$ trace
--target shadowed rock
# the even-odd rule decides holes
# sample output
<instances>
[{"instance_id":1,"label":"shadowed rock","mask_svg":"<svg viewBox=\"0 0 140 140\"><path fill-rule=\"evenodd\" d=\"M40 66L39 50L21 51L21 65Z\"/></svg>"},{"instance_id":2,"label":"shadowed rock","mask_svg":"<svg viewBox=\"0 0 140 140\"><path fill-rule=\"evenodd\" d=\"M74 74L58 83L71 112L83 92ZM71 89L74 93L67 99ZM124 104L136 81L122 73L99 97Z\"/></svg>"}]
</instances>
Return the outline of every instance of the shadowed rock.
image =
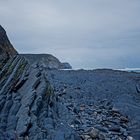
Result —
<instances>
[{"instance_id":1,"label":"shadowed rock","mask_svg":"<svg viewBox=\"0 0 140 140\"><path fill-rule=\"evenodd\" d=\"M9 40L6 34L6 32L0 24L0 61L3 61L8 59L12 56L15 55L17 55L17 52L12 45Z\"/></svg>"}]
</instances>

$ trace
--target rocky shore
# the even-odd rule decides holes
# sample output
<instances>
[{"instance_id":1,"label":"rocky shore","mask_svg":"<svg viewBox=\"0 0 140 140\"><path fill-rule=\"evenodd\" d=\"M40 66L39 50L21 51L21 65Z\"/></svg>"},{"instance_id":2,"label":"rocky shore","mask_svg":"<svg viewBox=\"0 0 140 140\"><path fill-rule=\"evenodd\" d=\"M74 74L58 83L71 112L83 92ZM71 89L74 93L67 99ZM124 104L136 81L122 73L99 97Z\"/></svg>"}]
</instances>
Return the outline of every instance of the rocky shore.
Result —
<instances>
[{"instance_id":1,"label":"rocky shore","mask_svg":"<svg viewBox=\"0 0 140 140\"><path fill-rule=\"evenodd\" d=\"M32 59L32 55L28 56L18 55L17 51L12 46L3 28L0 25L0 104L0 140L139 140L140 136L140 73L116 71L107 69L95 70L61 70L59 69L62 63L56 58L54 63L53 59L49 59L46 56L38 55L37 63L31 65ZM54 58L51 54L50 58Z\"/></svg>"},{"instance_id":2,"label":"rocky shore","mask_svg":"<svg viewBox=\"0 0 140 140\"><path fill-rule=\"evenodd\" d=\"M57 99L56 106L58 109L58 115L61 123L64 119L67 125L77 132L81 139L88 140L94 139L117 140L124 140L128 139L129 140L134 138L138 140L140 136L139 117L140 113L139 109L140 105L139 100L139 92L137 87L139 82L140 74L136 73L123 72L119 71L107 70L103 69L105 70L101 70L85 71L86 70L68 71L55 70L47 71L46 73L51 84L54 88L54 93Z\"/></svg>"}]
</instances>

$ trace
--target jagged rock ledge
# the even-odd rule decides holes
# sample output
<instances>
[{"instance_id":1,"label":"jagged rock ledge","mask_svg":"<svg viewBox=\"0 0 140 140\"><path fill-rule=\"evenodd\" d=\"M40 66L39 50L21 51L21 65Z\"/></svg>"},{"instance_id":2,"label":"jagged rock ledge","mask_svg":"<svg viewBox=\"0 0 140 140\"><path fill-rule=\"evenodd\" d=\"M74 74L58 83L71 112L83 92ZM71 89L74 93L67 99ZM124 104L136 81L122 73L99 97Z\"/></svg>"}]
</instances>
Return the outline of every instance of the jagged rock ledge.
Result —
<instances>
[{"instance_id":1,"label":"jagged rock ledge","mask_svg":"<svg viewBox=\"0 0 140 140\"><path fill-rule=\"evenodd\" d=\"M49 99L51 94L53 93L50 85L43 71L41 71L38 69L32 69L28 64L24 57L16 56L10 59L9 59L0 74L1 78L0 83L0 116L0 139L7 139L5 140L14 139L24 139L30 136L30 132L28 131L32 131L31 134L30 138L37 139L42 130L39 125L39 123L40 119L38 117L43 113L42 110L44 105L46 105L46 111L50 112L47 109L49 105Z\"/></svg>"}]
</instances>

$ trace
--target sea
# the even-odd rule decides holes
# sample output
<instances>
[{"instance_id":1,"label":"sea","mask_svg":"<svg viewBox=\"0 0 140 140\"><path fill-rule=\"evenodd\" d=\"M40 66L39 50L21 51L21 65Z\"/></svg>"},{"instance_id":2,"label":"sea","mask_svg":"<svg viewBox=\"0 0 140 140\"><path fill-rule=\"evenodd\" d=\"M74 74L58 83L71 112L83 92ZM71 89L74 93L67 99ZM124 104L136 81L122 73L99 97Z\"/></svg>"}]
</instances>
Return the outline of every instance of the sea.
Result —
<instances>
[{"instance_id":1,"label":"sea","mask_svg":"<svg viewBox=\"0 0 140 140\"><path fill-rule=\"evenodd\" d=\"M123 69L114 69L117 70L125 71L132 72L140 72L140 68L125 68Z\"/></svg>"},{"instance_id":2,"label":"sea","mask_svg":"<svg viewBox=\"0 0 140 140\"><path fill-rule=\"evenodd\" d=\"M126 71L131 72L136 72L140 73L140 68L125 68L121 69L111 69L114 70ZM77 68L73 69L60 69L63 70L95 70L96 68L90 69L84 69L86 68L82 69L80 68ZM98 69L109 69L107 68L97 68Z\"/></svg>"}]
</instances>

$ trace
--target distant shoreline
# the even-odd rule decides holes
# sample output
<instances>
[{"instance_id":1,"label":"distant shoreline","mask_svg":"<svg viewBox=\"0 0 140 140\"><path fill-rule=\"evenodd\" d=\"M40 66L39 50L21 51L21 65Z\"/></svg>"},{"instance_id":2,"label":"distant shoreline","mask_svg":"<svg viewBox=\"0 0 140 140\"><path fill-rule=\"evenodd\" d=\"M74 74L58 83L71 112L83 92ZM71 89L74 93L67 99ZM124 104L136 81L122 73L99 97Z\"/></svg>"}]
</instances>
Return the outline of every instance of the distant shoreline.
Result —
<instances>
[{"instance_id":1,"label":"distant shoreline","mask_svg":"<svg viewBox=\"0 0 140 140\"><path fill-rule=\"evenodd\" d=\"M98 69L102 70L106 69L104 70L116 70L120 71L133 72L140 72L140 68L129 68L119 69L105 68L96 68L90 69L80 68L77 68L73 69L60 69L63 70L100 70Z\"/></svg>"}]
</instances>

